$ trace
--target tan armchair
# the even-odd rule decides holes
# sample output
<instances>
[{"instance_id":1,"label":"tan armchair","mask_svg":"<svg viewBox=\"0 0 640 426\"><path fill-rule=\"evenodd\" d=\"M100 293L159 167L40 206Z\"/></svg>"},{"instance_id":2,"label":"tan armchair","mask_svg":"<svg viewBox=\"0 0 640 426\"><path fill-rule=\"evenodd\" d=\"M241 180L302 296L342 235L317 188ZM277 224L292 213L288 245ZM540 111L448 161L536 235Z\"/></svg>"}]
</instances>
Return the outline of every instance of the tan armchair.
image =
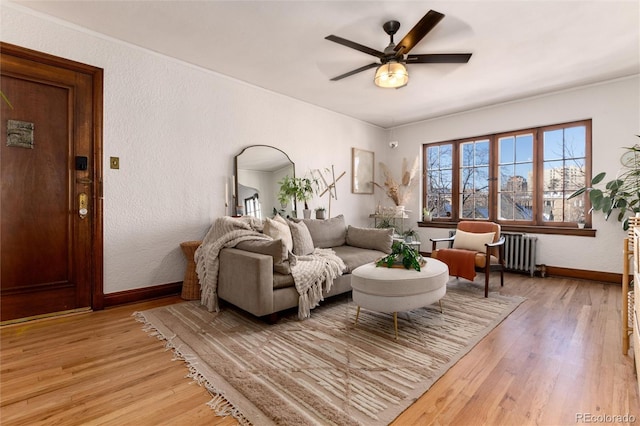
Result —
<instances>
[{"instance_id":1,"label":"tan armchair","mask_svg":"<svg viewBox=\"0 0 640 426\"><path fill-rule=\"evenodd\" d=\"M472 281L475 276L475 272L470 276L464 272L478 270L485 273L485 297L488 297L489 279L489 271L500 271L500 284L504 287L504 247L505 239L501 234L501 228L499 224L493 222L477 221L460 221L455 235L448 238L432 239L432 248L431 257L436 258L448 264L450 271L450 275L466 278ZM437 243L449 242L448 248L437 249Z\"/></svg>"}]
</instances>

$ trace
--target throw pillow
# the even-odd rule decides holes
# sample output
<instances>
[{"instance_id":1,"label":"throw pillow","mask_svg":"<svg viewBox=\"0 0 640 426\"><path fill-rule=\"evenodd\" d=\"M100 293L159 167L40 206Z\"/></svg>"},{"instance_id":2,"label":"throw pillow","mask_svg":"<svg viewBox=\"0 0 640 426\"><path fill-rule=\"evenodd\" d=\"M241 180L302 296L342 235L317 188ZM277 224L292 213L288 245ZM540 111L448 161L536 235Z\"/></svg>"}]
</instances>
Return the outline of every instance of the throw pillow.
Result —
<instances>
[{"instance_id":1,"label":"throw pillow","mask_svg":"<svg viewBox=\"0 0 640 426\"><path fill-rule=\"evenodd\" d=\"M248 240L238 243L235 248L247 251L271 256L273 259L273 271L288 275L290 271L288 260L288 252L282 239L277 239L275 240Z\"/></svg>"},{"instance_id":2,"label":"throw pillow","mask_svg":"<svg viewBox=\"0 0 640 426\"><path fill-rule=\"evenodd\" d=\"M344 245L346 240L346 231L347 229L343 215L339 215L335 217L325 220L307 219L303 219L311 235L315 247L324 248L329 248Z\"/></svg>"},{"instance_id":3,"label":"throw pillow","mask_svg":"<svg viewBox=\"0 0 640 426\"><path fill-rule=\"evenodd\" d=\"M291 231L293 242L293 253L299 256L312 254L314 250L314 246L312 238L307 227L304 222L297 222L290 221L289 226Z\"/></svg>"},{"instance_id":4,"label":"throw pillow","mask_svg":"<svg viewBox=\"0 0 640 426\"><path fill-rule=\"evenodd\" d=\"M285 246L287 251L291 251L293 248L293 242L291 232L287 223L283 224L276 220L275 220L266 217L264 225L264 234L271 236L274 239L281 239Z\"/></svg>"},{"instance_id":5,"label":"throw pillow","mask_svg":"<svg viewBox=\"0 0 640 426\"><path fill-rule=\"evenodd\" d=\"M284 218L279 214L275 214L275 215L272 220L274 220L288 226L288 223L286 219Z\"/></svg>"},{"instance_id":6,"label":"throw pillow","mask_svg":"<svg viewBox=\"0 0 640 426\"><path fill-rule=\"evenodd\" d=\"M453 248L458 249L462 249L485 252L486 250L485 244L492 243L496 232L484 233L473 233L457 230L454 237Z\"/></svg>"},{"instance_id":7,"label":"throw pillow","mask_svg":"<svg viewBox=\"0 0 640 426\"><path fill-rule=\"evenodd\" d=\"M376 228L361 228L349 226L347 230L346 239L346 244L350 246L381 251L388 254L392 252L393 236L393 228L378 229Z\"/></svg>"}]
</instances>

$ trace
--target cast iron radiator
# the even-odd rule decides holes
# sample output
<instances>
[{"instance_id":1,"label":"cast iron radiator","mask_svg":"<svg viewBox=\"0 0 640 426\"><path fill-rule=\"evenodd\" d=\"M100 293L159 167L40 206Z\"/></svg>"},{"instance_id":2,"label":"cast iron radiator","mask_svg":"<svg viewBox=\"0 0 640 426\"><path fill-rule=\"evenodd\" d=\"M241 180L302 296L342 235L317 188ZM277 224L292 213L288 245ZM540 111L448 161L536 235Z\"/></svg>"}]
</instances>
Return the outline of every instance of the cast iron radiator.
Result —
<instances>
[{"instance_id":1,"label":"cast iron radiator","mask_svg":"<svg viewBox=\"0 0 640 426\"><path fill-rule=\"evenodd\" d=\"M518 233L501 233L505 238L504 256L505 260L505 269L511 271L528 272L532 278L536 270L536 263L537 237L526 234Z\"/></svg>"},{"instance_id":2,"label":"cast iron radiator","mask_svg":"<svg viewBox=\"0 0 640 426\"><path fill-rule=\"evenodd\" d=\"M502 233L501 235L505 237L504 253L505 265L505 270L520 272L527 272L533 277L536 270L537 237L521 233ZM450 230L449 236L455 235L455 230Z\"/></svg>"}]
</instances>

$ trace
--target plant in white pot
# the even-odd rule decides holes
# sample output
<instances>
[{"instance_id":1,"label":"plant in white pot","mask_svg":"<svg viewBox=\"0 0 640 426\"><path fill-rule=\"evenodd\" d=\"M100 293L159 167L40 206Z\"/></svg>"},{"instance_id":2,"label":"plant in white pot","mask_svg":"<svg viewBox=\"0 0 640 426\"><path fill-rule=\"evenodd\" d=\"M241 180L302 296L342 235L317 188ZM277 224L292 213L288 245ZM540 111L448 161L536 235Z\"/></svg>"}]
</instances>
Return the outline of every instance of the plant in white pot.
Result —
<instances>
[{"instance_id":1,"label":"plant in white pot","mask_svg":"<svg viewBox=\"0 0 640 426\"><path fill-rule=\"evenodd\" d=\"M308 201L312 198L314 191L313 186L314 180L307 178L298 178L286 176L277 183L280 184L280 190L278 196L279 200L282 204L282 200L289 200L293 199L302 202L304 205L303 213L305 218L311 218L311 211L308 206Z\"/></svg>"}]
</instances>

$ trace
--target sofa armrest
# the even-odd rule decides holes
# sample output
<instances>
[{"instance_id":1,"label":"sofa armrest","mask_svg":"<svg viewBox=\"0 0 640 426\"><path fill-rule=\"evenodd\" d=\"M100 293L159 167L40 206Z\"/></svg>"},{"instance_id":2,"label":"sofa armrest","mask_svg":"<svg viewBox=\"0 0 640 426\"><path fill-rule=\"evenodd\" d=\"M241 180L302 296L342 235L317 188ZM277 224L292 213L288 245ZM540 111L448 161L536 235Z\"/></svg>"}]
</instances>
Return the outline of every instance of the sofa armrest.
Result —
<instances>
[{"instance_id":1,"label":"sofa armrest","mask_svg":"<svg viewBox=\"0 0 640 426\"><path fill-rule=\"evenodd\" d=\"M231 248L221 250L219 258L220 264L218 280L218 296L222 299L235 305L246 311L258 316L263 316L274 312L273 281L273 260L272 256Z\"/></svg>"}]
</instances>

